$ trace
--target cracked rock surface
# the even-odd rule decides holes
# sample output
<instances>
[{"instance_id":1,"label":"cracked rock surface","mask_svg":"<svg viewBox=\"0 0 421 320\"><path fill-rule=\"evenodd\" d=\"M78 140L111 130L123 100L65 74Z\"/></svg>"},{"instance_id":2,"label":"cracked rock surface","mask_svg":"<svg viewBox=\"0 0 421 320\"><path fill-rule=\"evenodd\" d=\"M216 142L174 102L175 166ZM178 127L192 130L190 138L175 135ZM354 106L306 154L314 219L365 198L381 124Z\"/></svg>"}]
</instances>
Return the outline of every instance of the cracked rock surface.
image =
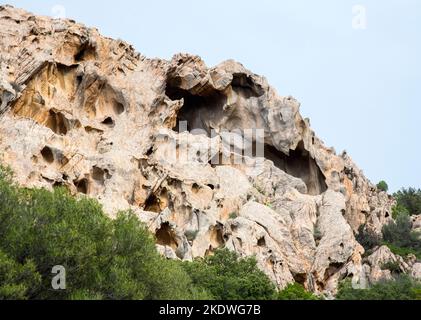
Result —
<instances>
[{"instance_id":1,"label":"cracked rock surface","mask_svg":"<svg viewBox=\"0 0 421 320\"><path fill-rule=\"evenodd\" d=\"M69 20L57 20L37 16L9 6L0 6L0 160L14 169L16 181L24 186L50 188L64 185L75 195L84 194L98 200L111 217L121 210L132 209L156 236L158 250L168 258L189 260L208 255L218 248L225 246L243 256L256 255L260 267L281 289L295 280L313 292L334 295L340 280L348 276L364 286L367 278L386 276L372 270L385 256L393 260L384 249L363 264L364 250L354 237L363 223L373 232L380 233L383 225L390 221L392 200L386 193L379 192L346 153L339 155L320 140L311 129L309 121L299 114L300 103L292 97L282 97L267 83L266 79L251 72L238 62L228 60L210 69L198 56L177 53L171 61L145 58L125 42L102 37L98 31ZM225 142L238 132L252 128L263 130L264 160L243 156L242 145L227 149ZM419 276L419 263L411 271ZM189 157L180 156L186 149ZM252 137L249 142L252 146L256 141ZM167 156L175 150L176 157ZM402 268L410 270L402 261ZM232 161L236 157L243 161Z\"/></svg>"}]
</instances>

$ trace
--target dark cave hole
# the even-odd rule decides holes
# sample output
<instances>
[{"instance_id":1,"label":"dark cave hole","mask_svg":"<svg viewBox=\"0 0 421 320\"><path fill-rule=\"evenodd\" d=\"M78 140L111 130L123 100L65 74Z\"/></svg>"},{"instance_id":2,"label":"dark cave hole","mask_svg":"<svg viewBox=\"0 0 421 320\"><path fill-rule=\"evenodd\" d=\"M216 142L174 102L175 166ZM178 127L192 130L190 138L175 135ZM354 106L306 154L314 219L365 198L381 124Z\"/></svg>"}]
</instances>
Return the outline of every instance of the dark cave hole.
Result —
<instances>
[{"instance_id":1,"label":"dark cave hole","mask_svg":"<svg viewBox=\"0 0 421 320\"><path fill-rule=\"evenodd\" d=\"M82 75L78 75L76 78L77 87L78 87L82 84L83 78L83 76Z\"/></svg>"},{"instance_id":2,"label":"dark cave hole","mask_svg":"<svg viewBox=\"0 0 421 320\"><path fill-rule=\"evenodd\" d=\"M274 165L288 174L300 179L304 181L308 190L308 194L313 195L317 195L321 194L327 190L327 186L325 181L325 177L314 159L311 157L309 152L304 147L304 143L301 141L295 150L291 150L289 156L278 150L274 147L269 145L265 145L265 158L274 162Z\"/></svg>"},{"instance_id":3,"label":"dark cave hole","mask_svg":"<svg viewBox=\"0 0 421 320\"><path fill-rule=\"evenodd\" d=\"M200 129L206 131L209 137L211 134L211 127L210 122L216 122L224 116L224 109L223 109L227 99L225 95L215 90L211 90L201 93L201 95L195 95L185 90L179 88L170 81L167 83L166 94L173 101L184 99L184 104L178 114L176 126L172 129L177 132L189 131L190 132L195 129ZM187 124L187 128L183 128L179 123L186 120Z\"/></svg>"},{"instance_id":4,"label":"dark cave hole","mask_svg":"<svg viewBox=\"0 0 421 320\"><path fill-rule=\"evenodd\" d=\"M68 122L64 115L63 114L59 112L54 112L53 110L49 110L49 115L46 126L50 128L51 130L57 134L62 135L66 135L68 131Z\"/></svg>"},{"instance_id":5,"label":"dark cave hole","mask_svg":"<svg viewBox=\"0 0 421 320\"><path fill-rule=\"evenodd\" d=\"M161 211L160 200L153 194L149 196L145 203L145 211L150 212L160 213Z\"/></svg>"},{"instance_id":6,"label":"dark cave hole","mask_svg":"<svg viewBox=\"0 0 421 320\"><path fill-rule=\"evenodd\" d=\"M295 281L296 282L303 286L305 285L307 281L307 276L308 278L307 274L302 273L300 274L294 274L293 277Z\"/></svg>"},{"instance_id":7,"label":"dark cave hole","mask_svg":"<svg viewBox=\"0 0 421 320\"><path fill-rule=\"evenodd\" d=\"M169 224L170 223L165 223L161 225L160 229L157 230L155 236L156 236L157 244L164 246L168 246L174 249L178 248L178 244L175 238L175 235Z\"/></svg>"},{"instance_id":8,"label":"dark cave hole","mask_svg":"<svg viewBox=\"0 0 421 320\"><path fill-rule=\"evenodd\" d=\"M325 274L324 276L325 280L330 279L328 278L335 274L342 268L344 264L343 263L333 262L335 263L331 263L327 269L326 268Z\"/></svg>"},{"instance_id":9,"label":"dark cave hole","mask_svg":"<svg viewBox=\"0 0 421 320\"><path fill-rule=\"evenodd\" d=\"M192 187L192 192L195 194L197 194L200 190L201 189L199 185L196 183L194 183Z\"/></svg>"},{"instance_id":10,"label":"dark cave hole","mask_svg":"<svg viewBox=\"0 0 421 320\"><path fill-rule=\"evenodd\" d=\"M248 76L245 74L233 74L233 79L231 84L233 89L238 92L241 92L247 98L255 97L259 97L263 95L264 91L262 87L261 86L256 84L251 77L252 76Z\"/></svg>"},{"instance_id":11,"label":"dark cave hole","mask_svg":"<svg viewBox=\"0 0 421 320\"><path fill-rule=\"evenodd\" d=\"M257 243L258 246L260 247L264 247L266 246L266 242L265 237L263 237L259 239Z\"/></svg>"},{"instance_id":12,"label":"dark cave hole","mask_svg":"<svg viewBox=\"0 0 421 320\"><path fill-rule=\"evenodd\" d=\"M115 121L110 117L108 117L102 121L102 124L107 125L105 126L114 127L115 125Z\"/></svg>"},{"instance_id":13,"label":"dark cave hole","mask_svg":"<svg viewBox=\"0 0 421 320\"><path fill-rule=\"evenodd\" d=\"M74 60L77 62L81 62L94 59L96 58L96 52L95 47L89 44L85 44L81 46L79 50L74 57Z\"/></svg>"},{"instance_id":14,"label":"dark cave hole","mask_svg":"<svg viewBox=\"0 0 421 320\"><path fill-rule=\"evenodd\" d=\"M78 181L73 182L77 190L77 192L85 194L89 194L88 193L89 184L87 179L82 179Z\"/></svg>"},{"instance_id":15,"label":"dark cave hole","mask_svg":"<svg viewBox=\"0 0 421 320\"><path fill-rule=\"evenodd\" d=\"M51 149L47 146L41 150L41 154L44 160L49 163L53 163L54 161L54 155Z\"/></svg>"},{"instance_id":16,"label":"dark cave hole","mask_svg":"<svg viewBox=\"0 0 421 320\"><path fill-rule=\"evenodd\" d=\"M103 185L105 181L106 172L102 169L96 166L92 168L92 178L96 181Z\"/></svg>"}]
</instances>

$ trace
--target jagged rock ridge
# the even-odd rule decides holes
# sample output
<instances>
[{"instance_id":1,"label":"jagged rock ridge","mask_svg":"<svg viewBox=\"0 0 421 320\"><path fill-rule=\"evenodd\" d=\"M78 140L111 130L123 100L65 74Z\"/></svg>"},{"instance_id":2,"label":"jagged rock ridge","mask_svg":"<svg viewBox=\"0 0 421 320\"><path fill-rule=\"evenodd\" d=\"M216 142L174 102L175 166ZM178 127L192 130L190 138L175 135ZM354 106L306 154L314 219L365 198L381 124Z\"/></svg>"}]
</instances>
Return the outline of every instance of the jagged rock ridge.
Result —
<instances>
[{"instance_id":1,"label":"jagged rock ridge","mask_svg":"<svg viewBox=\"0 0 421 320\"><path fill-rule=\"evenodd\" d=\"M339 279L350 277L363 287L374 277L382 276L375 258L362 262L364 250L354 238L362 224L379 234L383 225L390 221L392 200L369 182L347 154L337 155L333 149L327 148L311 129L308 120L302 118L299 112L300 105L293 97L280 97L263 77L251 73L239 63L229 60L209 69L199 57L179 53L170 61L145 58L124 42L102 37L96 29L87 28L70 20L57 20L41 17L4 5L0 9L0 160L12 167L20 184L30 187L66 186L73 194L84 194L99 200L110 215L125 209L133 209L156 236L158 249L167 257L186 260L210 254L217 248L225 246L245 256L256 255L260 267L281 289L294 280L316 293L335 294ZM227 131L244 130L250 128L263 129L265 158L256 172L256 159L243 156L242 163L232 162L233 151L223 143ZM186 147L194 157L169 159L168 152L175 144L177 153ZM187 131L179 130L185 120L188 124ZM199 129L208 134L193 134L193 129ZM214 158L226 160L218 163Z\"/></svg>"}]
</instances>

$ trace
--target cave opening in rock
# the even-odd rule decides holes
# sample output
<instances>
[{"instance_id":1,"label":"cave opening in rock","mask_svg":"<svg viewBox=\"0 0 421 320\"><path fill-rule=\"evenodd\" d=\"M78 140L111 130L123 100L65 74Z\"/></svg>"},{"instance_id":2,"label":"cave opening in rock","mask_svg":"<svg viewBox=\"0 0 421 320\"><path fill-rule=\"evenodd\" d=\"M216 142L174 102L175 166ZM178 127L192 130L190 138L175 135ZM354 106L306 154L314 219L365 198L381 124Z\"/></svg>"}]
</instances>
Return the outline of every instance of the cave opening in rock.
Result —
<instances>
[{"instance_id":1,"label":"cave opening in rock","mask_svg":"<svg viewBox=\"0 0 421 320\"><path fill-rule=\"evenodd\" d=\"M103 124L109 127L114 127L115 125L115 121L110 117L105 118L102 122L102 124Z\"/></svg>"},{"instance_id":2,"label":"cave opening in rock","mask_svg":"<svg viewBox=\"0 0 421 320\"><path fill-rule=\"evenodd\" d=\"M50 128L53 132L59 135L66 135L68 131L68 122L64 115L62 113L53 111L54 110L50 110L49 113L49 117L48 115L46 126Z\"/></svg>"},{"instance_id":3,"label":"cave opening in rock","mask_svg":"<svg viewBox=\"0 0 421 320\"><path fill-rule=\"evenodd\" d=\"M49 163L53 163L54 161L54 155L50 147L46 146L41 150L41 154L44 160Z\"/></svg>"},{"instance_id":4,"label":"cave opening in rock","mask_svg":"<svg viewBox=\"0 0 421 320\"><path fill-rule=\"evenodd\" d=\"M170 247L175 250L178 246L178 244L176 240L175 234L171 227L169 223L163 223L160 228L160 229L157 230L155 235L157 244Z\"/></svg>"},{"instance_id":5,"label":"cave opening in rock","mask_svg":"<svg viewBox=\"0 0 421 320\"><path fill-rule=\"evenodd\" d=\"M262 238L258 239L257 245L260 247L265 247L266 245L266 241L265 237L260 237Z\"/></svg>"},{"instance_id":6,"label":"cave opening in rock","mask_svg":"<svg viewBox=\"0 0 421 320\"><path fill-rule=\"evenodd\" d=\"M78 181L75 181L74 183L78 193L87 194L88 194L89 187L89 183L87 179L82 179Z\"/></svg>"},{"instance_id":7,"label":"cave opening in rock","mask_svg":"<svg viewBox=\"0 0 421 320\"><path fill-rule=\"evenodd\" d=\"M261 86L256 84L250 76L246 74L233 74L233 79L231 84L233 89L238 93L241 93L242 96L246 98L256 97L260 97L264 94L264 90Z\"/></svg>"},{"instance_id":8,"label":"cave opening in rock","mask_svg":"<svg viewBox=\"0 0 421 320\"><path fill-rule=\"evenodd\" d=\"M118 115L119 115L125 112L125 108L123 104L119 102L115 101L114 101L113 105L114 113Z\"/></svg>"},{"instance_id":9,"label":"cave opening in rock","mask_svg":"<svg viewBox=\"0 0 421 320\"><path fill-rule=\"evenodd\" d=\"M81 46L78 51L74 57L75 62L82 62L95 59L96 57L96 51L95 47L90 44L86 43Z\"/></svg>"},{"instance_id":10,"label":"cave opening in rock","mask_svg":"<svg viewBox=\"0 0 421 320\"><path fill-rule=\"evenodd\" d=\"M291 150L289 155L287 155L270 145L265 145L265 158L269 160L273 161L274 165L288 174L304 181L308 190L308 194L313 195L317 195L321 194L327 190L326 179L314 158L312 158L310 154L304 147L304 143L301 141L295 150Z\"/></svg>"},{"instance_id":11,"label":"cave opening in rock","mask_svg":"<svg viewBox=\"0 0 421 320\"><path fill-rule=\"evenodd\" d=\"M174 82L168 81L166 90L166 94L171 100L175 101L183 99L184 103L178 114L176 125L172 129L177 132L189 131L189 132L195 129L200 129L206 131L209 137L211 135L211 131L213 128L213 124L217 124L224 116L224 109L227 99L225 95L218 91L214 90L208 90L203 92L199 95L190 92L179 88ZM187 127L180 126L180 122L184 121L187 122Z\"/></svg>"},{"instance_id":12,"label":"cave opening in rock","mask_svg":"<svg viewBox=\"0 0 421 320\"><path fill-rule=\"evenodd\" d=\"M98 167L94 166L92 169L92 178L97 182L102 185L104 185L106 176L106 171Z\"/></svg>"}]
</instances>

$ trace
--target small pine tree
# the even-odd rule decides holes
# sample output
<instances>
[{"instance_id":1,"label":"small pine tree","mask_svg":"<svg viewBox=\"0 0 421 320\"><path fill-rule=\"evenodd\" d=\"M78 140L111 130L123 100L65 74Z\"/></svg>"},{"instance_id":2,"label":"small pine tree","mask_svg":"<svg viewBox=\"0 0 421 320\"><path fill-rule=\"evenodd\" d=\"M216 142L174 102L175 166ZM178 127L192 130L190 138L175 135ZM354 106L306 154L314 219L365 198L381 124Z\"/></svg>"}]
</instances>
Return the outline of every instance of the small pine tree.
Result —
<instances>
[{"instance_id":1,"label":"small pine tree","mask_svg":"<svg viewBox=\"0 0 421 320\"><path fill-rule=\"evenodd\" d=\"M388 184L383 180L381 181L377 184L377 189L381 191L386 192L389 190Z\"/></svg>"}]
</instances>

